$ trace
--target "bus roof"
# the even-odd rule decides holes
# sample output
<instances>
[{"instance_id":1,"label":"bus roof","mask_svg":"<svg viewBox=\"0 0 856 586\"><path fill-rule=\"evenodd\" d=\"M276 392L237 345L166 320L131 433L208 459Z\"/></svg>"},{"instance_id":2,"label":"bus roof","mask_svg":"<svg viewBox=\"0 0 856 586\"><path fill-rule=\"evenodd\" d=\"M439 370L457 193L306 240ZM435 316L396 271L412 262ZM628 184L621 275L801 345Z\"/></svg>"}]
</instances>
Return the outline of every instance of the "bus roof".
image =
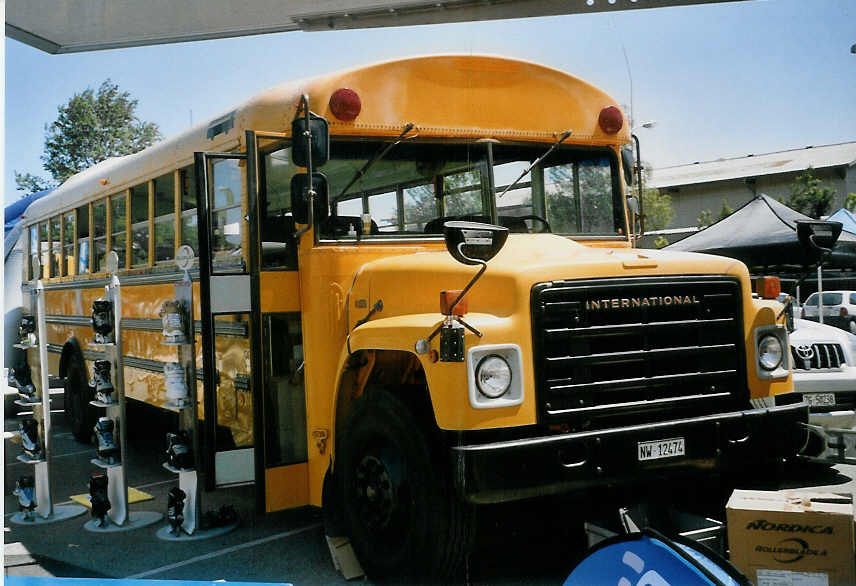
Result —
<instances>
[{"instance_id":1,"label":"bus roof","mask_svg":"<svg viewBox=\"0 0 856 586\"><path fill-rule=\"evenodd\" d=\"M32 204L25 217L27 222L38 220L128 188L139 183L191 164L195 151L231 151L243 146L245 129L288 134L301 93L309 94L311 110L328 119L332 136L397 136L407 122L415 123L421 138L495 139L502 141L526 141L553 142L566 128L574 131L565 144L615 145L629 141L629 130L626 122L617 134L607 135L597 126L600 109L617 103L609 95L587 83L562 71L527 62L500 57L465 55L440 55L394 60L304 80L290 81L267 90L224 113L132 155L109 159L71 177L52 194ZM332 93L344 86L359 94L362 108L354 122L338 121L327 104Z\"/></svg>"}]
</instances>

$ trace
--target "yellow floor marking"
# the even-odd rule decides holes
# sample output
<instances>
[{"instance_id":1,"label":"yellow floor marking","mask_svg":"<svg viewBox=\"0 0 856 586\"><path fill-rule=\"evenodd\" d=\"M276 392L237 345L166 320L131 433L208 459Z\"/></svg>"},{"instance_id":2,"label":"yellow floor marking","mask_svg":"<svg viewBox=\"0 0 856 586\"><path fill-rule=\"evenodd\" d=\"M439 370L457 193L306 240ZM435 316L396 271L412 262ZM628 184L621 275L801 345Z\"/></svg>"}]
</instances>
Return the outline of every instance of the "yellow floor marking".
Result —
<instances>
[{"instance_id":1,"label":"yellow floor marking","mask_svg":"<svg viewBox=\"0 0 856 586\"><path fill-rule=\"evenodd\" d=\"M132 487L128 487L128 504L129 504L151 500L155 497L149 494ZM89 494L72 495L69 499L88 508L91 508L91 504L89 500Z\"/></svg>"}]
</instances>

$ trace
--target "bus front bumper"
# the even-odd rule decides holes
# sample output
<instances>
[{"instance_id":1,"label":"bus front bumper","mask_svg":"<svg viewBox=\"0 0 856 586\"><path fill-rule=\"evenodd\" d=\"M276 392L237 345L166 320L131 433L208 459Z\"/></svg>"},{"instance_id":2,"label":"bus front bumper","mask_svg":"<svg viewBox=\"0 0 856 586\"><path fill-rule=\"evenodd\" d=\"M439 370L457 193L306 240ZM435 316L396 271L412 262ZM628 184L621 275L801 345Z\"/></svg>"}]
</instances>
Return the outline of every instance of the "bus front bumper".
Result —
<instances>
[{"instance_id":1,"label":"bus front bumper","mask_svg":"<svg viewBox=\"0 0 856 586\"><path fill-rule=\"evenodd\" d=\"M716 414L643 425L451 447L453 474L458 495L469 502L483 504L506 502L539 496L558 494L615 483L639 480L647 476L662 477L697 471L715 471L733 465L744 467L750 463L775 462L796 455L805 442L807 431L799 426L808 420L808 406L803 403ZM640 459L640 443L683 439L684 454L653 459Z\"/></svg>"}]
</instances>

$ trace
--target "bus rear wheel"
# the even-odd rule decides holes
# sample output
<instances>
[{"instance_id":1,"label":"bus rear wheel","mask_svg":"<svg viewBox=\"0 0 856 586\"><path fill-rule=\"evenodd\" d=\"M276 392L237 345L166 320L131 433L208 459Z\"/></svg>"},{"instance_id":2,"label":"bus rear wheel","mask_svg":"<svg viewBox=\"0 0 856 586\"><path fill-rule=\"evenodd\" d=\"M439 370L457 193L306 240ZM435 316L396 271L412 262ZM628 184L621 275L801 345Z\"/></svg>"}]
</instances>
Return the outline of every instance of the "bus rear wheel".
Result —
<instances>
[{"instance_id":1,"label":"bus rear wheel","mask_svg":"<svg viewBox=\"0 0 856 586\"><path fill-rule=\"evenodd\" d=\"M65 413L75 439L82 443L90 443L93 433L93 428L97 419L96 408L88 404L92 397L92 392L87 381L85 367L81 359L77 357L71 361L67 371L65 387Z\"/></svg>"},{"instance_id":2,"label":"bus rear wheel","mask_svg":"<svg viewBox=\"0 0 856 586\"><path fill-rule=\"evenodd\" d=\"M447 480L448 475L441 464L437 464L418 422L402 402L386 391L371 389L354 407L341 442L340 463L345 517L353 547L367 574L373 578L432 576L450 578L458 573L469 551L472 522L468 508L457 499Z\"/></svg>"}]
</instances>

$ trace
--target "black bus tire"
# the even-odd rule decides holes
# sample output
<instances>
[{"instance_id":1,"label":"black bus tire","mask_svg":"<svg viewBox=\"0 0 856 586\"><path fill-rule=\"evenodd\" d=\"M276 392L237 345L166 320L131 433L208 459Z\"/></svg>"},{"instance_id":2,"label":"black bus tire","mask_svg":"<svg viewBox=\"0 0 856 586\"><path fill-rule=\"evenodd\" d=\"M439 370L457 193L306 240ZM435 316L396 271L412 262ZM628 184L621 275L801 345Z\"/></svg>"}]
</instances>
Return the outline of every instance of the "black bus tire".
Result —
<instances>
[{"instance_id":1,"label":"black bus tire","mask_svg":"<svg viewBox=\"0 0 856 586\"><path fill-rule=\"evenodd\" d=\"M79 358L74 358L68 368L65 385L65 409L67 420L73 435L77 441L87 444L91 442L94 426L97 420L97 409L88 403L94 397L87 380L85 367Z\"/></svg>"},{"instance_id":2,"label":"black bus tire","mask_svg":"<svg viewBox=\"0 0 856 586\"><path fill-rule=\"evenodd\" d=\"M415 579L425 576L448 578L456 576L468 554L473 523L469 514L470 508L459 502L447 481L448 471L436 464L419 423L403 403L390 393L373 388L354 405L341 442L340 465L345 518L353 547L367 575L373 578Z\"/></svg>"}]
</instances>

